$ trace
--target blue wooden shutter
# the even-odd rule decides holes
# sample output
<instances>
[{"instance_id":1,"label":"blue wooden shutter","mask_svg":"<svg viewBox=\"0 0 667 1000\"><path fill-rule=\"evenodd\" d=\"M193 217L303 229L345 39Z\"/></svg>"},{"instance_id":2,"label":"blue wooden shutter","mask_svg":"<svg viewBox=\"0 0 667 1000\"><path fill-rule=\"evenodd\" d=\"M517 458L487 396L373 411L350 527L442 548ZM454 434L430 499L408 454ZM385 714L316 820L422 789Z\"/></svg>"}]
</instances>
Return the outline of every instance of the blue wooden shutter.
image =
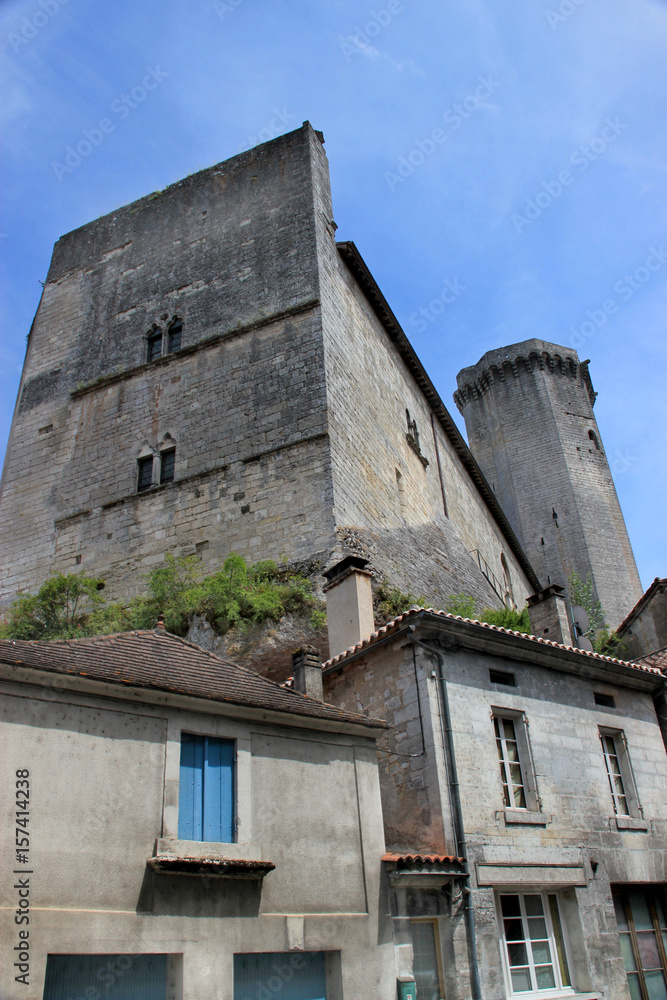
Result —
<instances>
[{"instance_id":1,"label":"blue wooden shutter","mask_svg":"<svg viewBox=\"0 0 667 1000\"><path fill-rule=\"evenodd\" d=\"M231 843L234 838L234 741L182 733L181 749L178 834L180 839L186 840Z\"/></svg>"},{"instance_id":2,"label":"blue wooden shutter","mask_svg":"<svg viewBox=\"0 0 667 1000\"><path fill-rule=\"evenodd\" d=\"M273 1000L326 1000L325 953L292 953L235 954L234 959L234 1000L262 1000L269 996Z\"/></svg>"},{"instance_id":3,"label":"blue wooden shutter","mask_svg":"<svg viewBox=\"0 0 667 1000\"><path fill-rule=\"evenodd\" d=\"M202 840L228 843L234 840L234 790L233 786L234 768L234 741L205 737L204 770L203 833Z\"/></svg>"}]
</instances>

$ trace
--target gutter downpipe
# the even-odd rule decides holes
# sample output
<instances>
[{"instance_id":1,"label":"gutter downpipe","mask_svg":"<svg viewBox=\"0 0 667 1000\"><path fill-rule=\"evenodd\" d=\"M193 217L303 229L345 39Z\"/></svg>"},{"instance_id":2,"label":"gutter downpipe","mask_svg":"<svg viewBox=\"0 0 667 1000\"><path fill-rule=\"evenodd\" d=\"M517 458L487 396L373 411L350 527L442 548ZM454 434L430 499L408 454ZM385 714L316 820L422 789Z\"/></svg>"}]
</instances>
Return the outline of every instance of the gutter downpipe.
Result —
<instances>
[{"instance_id":1,"label":"gutter downpipe","mask_svg":"<svg viewBox=\"0 0 667 1000\"><path fill-rule=\"evenodd\" d=\"M446 754L449 759L449 785L455 823L455 836L458 843L458 853L464 860L464 869L469 876L469 869L459 785L456 766L451 719L446 683L444 676L444 658L441 651L414 638L415 625L411 625L410 629L413 633L412 642L436 657L438 664L438 672L437 676L444 719ZM472 1000L483 1000L481 988L475 927L470 887L466 885L463 890L465 901L465 920L469 950L471 980Z\"/></svg>"}]
</instances>

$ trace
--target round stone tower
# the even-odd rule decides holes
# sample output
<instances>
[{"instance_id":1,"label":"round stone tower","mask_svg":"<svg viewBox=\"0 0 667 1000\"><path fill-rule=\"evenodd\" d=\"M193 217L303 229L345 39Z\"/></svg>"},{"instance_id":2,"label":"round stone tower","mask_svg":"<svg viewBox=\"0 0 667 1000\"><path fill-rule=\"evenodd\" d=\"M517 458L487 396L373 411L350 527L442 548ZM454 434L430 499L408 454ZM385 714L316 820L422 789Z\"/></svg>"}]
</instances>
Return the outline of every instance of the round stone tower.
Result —
<instances>
[{"instance_id":1,"label":"round stone tower","mask_svg":"<svg viewBox=\"0 0 667 1000\"><path fill-rule=\"evenodd\" d=\"M575 350L533 339L485 353L478 363L459 372L454 399L465 420L470 447L491 486L543 585L567 584L574 571L585 580L589 573L610 627L617 627L643 593L634 557L593 409L595 398L587 361L581 362Z\"/></svg>"}]
</instances>

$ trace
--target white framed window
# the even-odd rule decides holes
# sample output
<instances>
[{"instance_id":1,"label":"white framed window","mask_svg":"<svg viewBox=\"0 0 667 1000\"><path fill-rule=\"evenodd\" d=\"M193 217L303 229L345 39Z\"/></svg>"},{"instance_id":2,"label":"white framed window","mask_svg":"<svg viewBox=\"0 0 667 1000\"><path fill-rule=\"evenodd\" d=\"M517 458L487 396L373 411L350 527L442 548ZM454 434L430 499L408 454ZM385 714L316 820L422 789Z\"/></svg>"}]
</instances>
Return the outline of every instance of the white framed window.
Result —
<instances>
[{"instance_id":1,"label":"white framed window","mask_svg":"<svg viewBox=\"0 0 667 1000\"><path fill-rule=\"evenodd\" d=\"M643 815L635 784L624 731L599 727L599 732L613 806L615 815L639 818Z\"/></svg>"},{"instance_id":2,"label":"white framed window","mask_svg":"<svg viewBox=\"0 0 667 1000\"><path fill-rule=\"evenodd\" d=\"M492 715L504 806L508 810L538 811L541 805L537 791L537 786L528 736L527 720L522 712L497 708L493 708Z\"/></svg>"},{"instance_id":3,"label":"white framed window","mask_svg":"<svg viewBox=\"0 0 667 1000\"><path fill-rule=\"evenodd\" d=\"M573 992L567 945L556 893L533 891L500 893L498 897L498 919L501 930L503 960L509 996L539 997L560 996Z\"/></svg>"},{"instance_id":4,"label":"white framed window","mask_svg":"<svg viewBox=\"0 0 667 1000\"><path fill-rule=\"evenodd\" d=\"M514 718L497 714L494 718L494 725L499 761L504 803L507 808L527 808L525 775L520 756L516 722Z\"/></svg>"}]
</instances>

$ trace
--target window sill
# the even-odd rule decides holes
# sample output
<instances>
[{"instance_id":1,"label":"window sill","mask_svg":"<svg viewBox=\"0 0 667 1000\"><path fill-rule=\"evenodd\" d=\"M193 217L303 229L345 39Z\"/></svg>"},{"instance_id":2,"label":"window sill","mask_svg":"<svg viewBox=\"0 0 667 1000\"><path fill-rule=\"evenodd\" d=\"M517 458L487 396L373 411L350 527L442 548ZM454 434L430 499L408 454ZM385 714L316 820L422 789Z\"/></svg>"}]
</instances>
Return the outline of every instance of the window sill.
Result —
<instances>
[{"instance_id":1,"label":"window sill","mask_svg":"<svg viewBox=\"0 0 667 1000\"><path fill-rule=\"evenodd\" d=\"M516 809L505 809L503 813L506 825L526 825L545 826L549 823L549 818L546 814L537 811Z\"/></svg>"},{"instance_id":2,"label":"window sill","mask_svg":"<svg viewBox=\"0 0 667 1000\"><path fill-rule=\"evenodd\" d=\"M161 838L157 840L154 852L156 856L164 856L198 858L222 857L228 859L244 859L249 858L262 859L263 855L259 844L234 842L235 843L222 843L203 841L187 841L174 838Z\"/></svg>"},{"instance_id":3,"label":"window sill","mask_svg":"<svg viewBox=\"0 0 667 1000\"><path fill-rule=\"evenodd\" d=\"M204 876L229 879L256 880L262 879L271 871L275 869L275 865L271 862L238 858L220 857L211 853L205 857L200 857L165 855L157 855L148 859L147 864L154 871L158 873L191 876Z\"/></svg>"},{"instance_id":4,"label":"window sill","mask_svg":"<svg viewBox=\"0 0 667 1000\"><path fill-rule=\"evenodd\" d=\"M617 830L631 830L648 832L649 824L647 820L625 816L617 816L612 817L611 821L612 825L615 823Z\"/></svg>"}]
</instances>

